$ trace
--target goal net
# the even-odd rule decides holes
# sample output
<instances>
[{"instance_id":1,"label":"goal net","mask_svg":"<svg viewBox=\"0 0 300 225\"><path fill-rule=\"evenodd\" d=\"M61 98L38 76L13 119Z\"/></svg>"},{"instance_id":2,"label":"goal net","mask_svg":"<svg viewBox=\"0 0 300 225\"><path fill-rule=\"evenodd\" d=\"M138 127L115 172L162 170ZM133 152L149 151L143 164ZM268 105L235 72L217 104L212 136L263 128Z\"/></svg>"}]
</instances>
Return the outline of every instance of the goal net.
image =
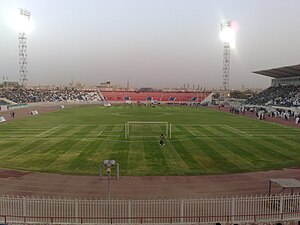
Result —
<instances>
[{"instance_id":1,"label":"goal net","mask_svg":"<svg viewBox=\"0 0 300 225\"><path fill-rule=\"evenodd\" d=\"M160 137L158 136L162 134L166 137L172 138L171 137L171 132L170 128L171 126L172 125L167 122L152 122L134 121L128 121L125 125L125 138L132 137Z\"/></svg>"}]
</instances>

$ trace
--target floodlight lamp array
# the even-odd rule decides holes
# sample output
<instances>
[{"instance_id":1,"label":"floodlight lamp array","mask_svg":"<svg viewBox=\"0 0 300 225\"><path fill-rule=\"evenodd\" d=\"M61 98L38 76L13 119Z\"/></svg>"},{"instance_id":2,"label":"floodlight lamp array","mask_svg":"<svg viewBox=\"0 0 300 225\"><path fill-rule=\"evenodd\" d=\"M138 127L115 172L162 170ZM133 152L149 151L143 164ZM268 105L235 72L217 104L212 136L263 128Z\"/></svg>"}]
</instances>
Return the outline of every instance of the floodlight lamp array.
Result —
<instances>
[{"instance_id":1,"label":"floodlight lamp array","mask_svg":"<svg viewBox=\"0 0 300 225\"><path fill-rule=\"evenodd\" d=\"M115 161L117 160L104 160L103 163L105 167L110 168L111 166L115 166L117 162Z\"/></svg>"},{"instance_id":2,"label":"floodlight lamp array","mask_svg":"<svg viewBox=\"0 0 300 225\"><path fill-rule=\"evenodd\" d=\"M230 46L234 48L235 44L235 30L232 26L232 21L222 21L220 25L220 39L225 43L229 43Z\"/></svg>"},{"instance_id":3,"label":"floodlight lamp array","mask_svg":"<svg viewBox=\"0 0 300 225\"><path fill-rule=\"evenodd\" d=\"M20 12L21 15L24 16L30 17L31 16L31 12L25 9L23 9L19 8Z\"/></svg>"},{"instance_id":4,"label":"floodlight lamp array","mask_svg":"<svg viewBox=\"0 0 300 225\"><path fill-rule=\"evenodd\" d=\"M24 33L26 34L31 32L32 30L32 25L30 21L31 17L31 12L25 9L23 9L19 8L17 13L16 11L13 20L13 26L19 34L20 33Z\"/></svg>"}]
</instances>

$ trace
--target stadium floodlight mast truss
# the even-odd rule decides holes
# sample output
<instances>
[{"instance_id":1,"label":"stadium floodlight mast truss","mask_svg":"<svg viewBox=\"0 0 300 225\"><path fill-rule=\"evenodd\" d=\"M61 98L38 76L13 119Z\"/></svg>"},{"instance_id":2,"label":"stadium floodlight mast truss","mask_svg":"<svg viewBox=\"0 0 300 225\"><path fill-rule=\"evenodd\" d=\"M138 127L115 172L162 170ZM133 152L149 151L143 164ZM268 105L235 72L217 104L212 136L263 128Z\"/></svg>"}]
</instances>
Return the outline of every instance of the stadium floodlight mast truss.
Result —
<instances>
[{"instance_id":1,"label":"stadium floodlight mast truss","mask_svg":"<svg viewBox=\"0 0 300 225\"><path fill-rule=\"evenodd\" d=\"M129 122L125 123L125 139L129 139L128 138L131 132L130 131L130 126L133 125L145 125L143 124L152 125L165 125L165 134L167 138L168 136L170 140L171 139L172 131L172 124L167 122L153 122L137 121L127 121Z\"/></svg>"},{"instance_id":2,"label":"stadium floodlight mast truss","mask_svg":"<svg viewBox=\"0 0 300 225\"><path fill-rule=\"evenodd\" d=\"M19 66L20 64L19 73L20 85L24 87L27 85L28 78L27 77L28 72L27 69L27 33L29 33L30 29L30 22L31 12L25 9L23 9L19 8L19 13L17 18L16 18L18 25L17 29L18 29L19 49Z\"/></svg>"},{"instance_id":3,"label":"stadium floodlight mast truss","mask_svg":"<svg viewBox=\"0 0 300 225\"><path fill-rule=\"evenodd\" d=\"M235 27L232 25L237 23L236 22L230 21L222 21L220 25L220 38L223 42L224 43L223 60L223 80L222 84L223 86L223 90L228 90L229 88L229 82L230 62L230 58L231 48L235 48Z\"/></svg>"}]
</instances>

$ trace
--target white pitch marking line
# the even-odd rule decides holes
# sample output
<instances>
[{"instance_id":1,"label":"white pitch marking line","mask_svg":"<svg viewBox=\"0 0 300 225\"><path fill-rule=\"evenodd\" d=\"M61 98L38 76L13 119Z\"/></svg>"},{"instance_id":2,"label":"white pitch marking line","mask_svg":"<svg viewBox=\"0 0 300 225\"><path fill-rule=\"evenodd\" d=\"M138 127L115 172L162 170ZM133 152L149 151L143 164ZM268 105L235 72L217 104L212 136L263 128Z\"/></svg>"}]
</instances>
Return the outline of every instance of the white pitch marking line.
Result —
<instances>
[{"instance_id":1,"label":"white pitch marking line","mask_svg":"<svg viewBox=\"0 0 300 225\"><path fill-rule=\"evenodd\" d=\"M97 135L99 136L104 132L102 131Z\"/></svg>"},{"instance_id":2,"label":"white pitch marking line","mask_svg":"<svg viewBox=\"0 0 300 225\"><path fill-rule=\"evenodd\" d=\"M196 136L192 131L188 131L194 136Z\"/></svg>"},{"instance_id":3,"label":"white pitch marking line","mask_svg":"<svg viewBox=\"0 0 300 225\"><path fill-rule=\"evenodd\" d=\"M248 136L252 136L250 137L254 136L248 133L235 128L228 125L225 125L225 127L226 127L237 132L247 135Z\"/></svg>"},{"instance_id":4,"label":"white pitch marking line","mask_svg":"<svg viewBox=\"0 0 300 225\"><path fill-rule=\"evenodd\" d=\"M54 127L44 132L37 135L35 136L37 137L47 133L62 126L63 125L59 125L59 126Z\"/></svg>"}]
</instances>

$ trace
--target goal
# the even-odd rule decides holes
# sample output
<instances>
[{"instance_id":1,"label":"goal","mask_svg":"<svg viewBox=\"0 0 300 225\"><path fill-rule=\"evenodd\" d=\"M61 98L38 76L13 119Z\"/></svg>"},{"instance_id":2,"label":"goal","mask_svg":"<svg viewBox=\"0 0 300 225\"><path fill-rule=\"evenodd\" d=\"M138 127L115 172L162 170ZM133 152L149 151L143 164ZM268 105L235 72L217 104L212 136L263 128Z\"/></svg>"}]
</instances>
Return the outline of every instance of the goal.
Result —
<instances>
[{"instance_id":1,"label":"goal","mask_svg":"<svg viewBox=\"0 0 300 225\"><path fill-rule=\"evenodd\" d=\"M129 137L157 137L161 134L163 134L167 137L171 138L171 126L172 125L167 122L153 122L135 121L128 121L125 125L125 140Z\"/></svg>"}]
</instances>

